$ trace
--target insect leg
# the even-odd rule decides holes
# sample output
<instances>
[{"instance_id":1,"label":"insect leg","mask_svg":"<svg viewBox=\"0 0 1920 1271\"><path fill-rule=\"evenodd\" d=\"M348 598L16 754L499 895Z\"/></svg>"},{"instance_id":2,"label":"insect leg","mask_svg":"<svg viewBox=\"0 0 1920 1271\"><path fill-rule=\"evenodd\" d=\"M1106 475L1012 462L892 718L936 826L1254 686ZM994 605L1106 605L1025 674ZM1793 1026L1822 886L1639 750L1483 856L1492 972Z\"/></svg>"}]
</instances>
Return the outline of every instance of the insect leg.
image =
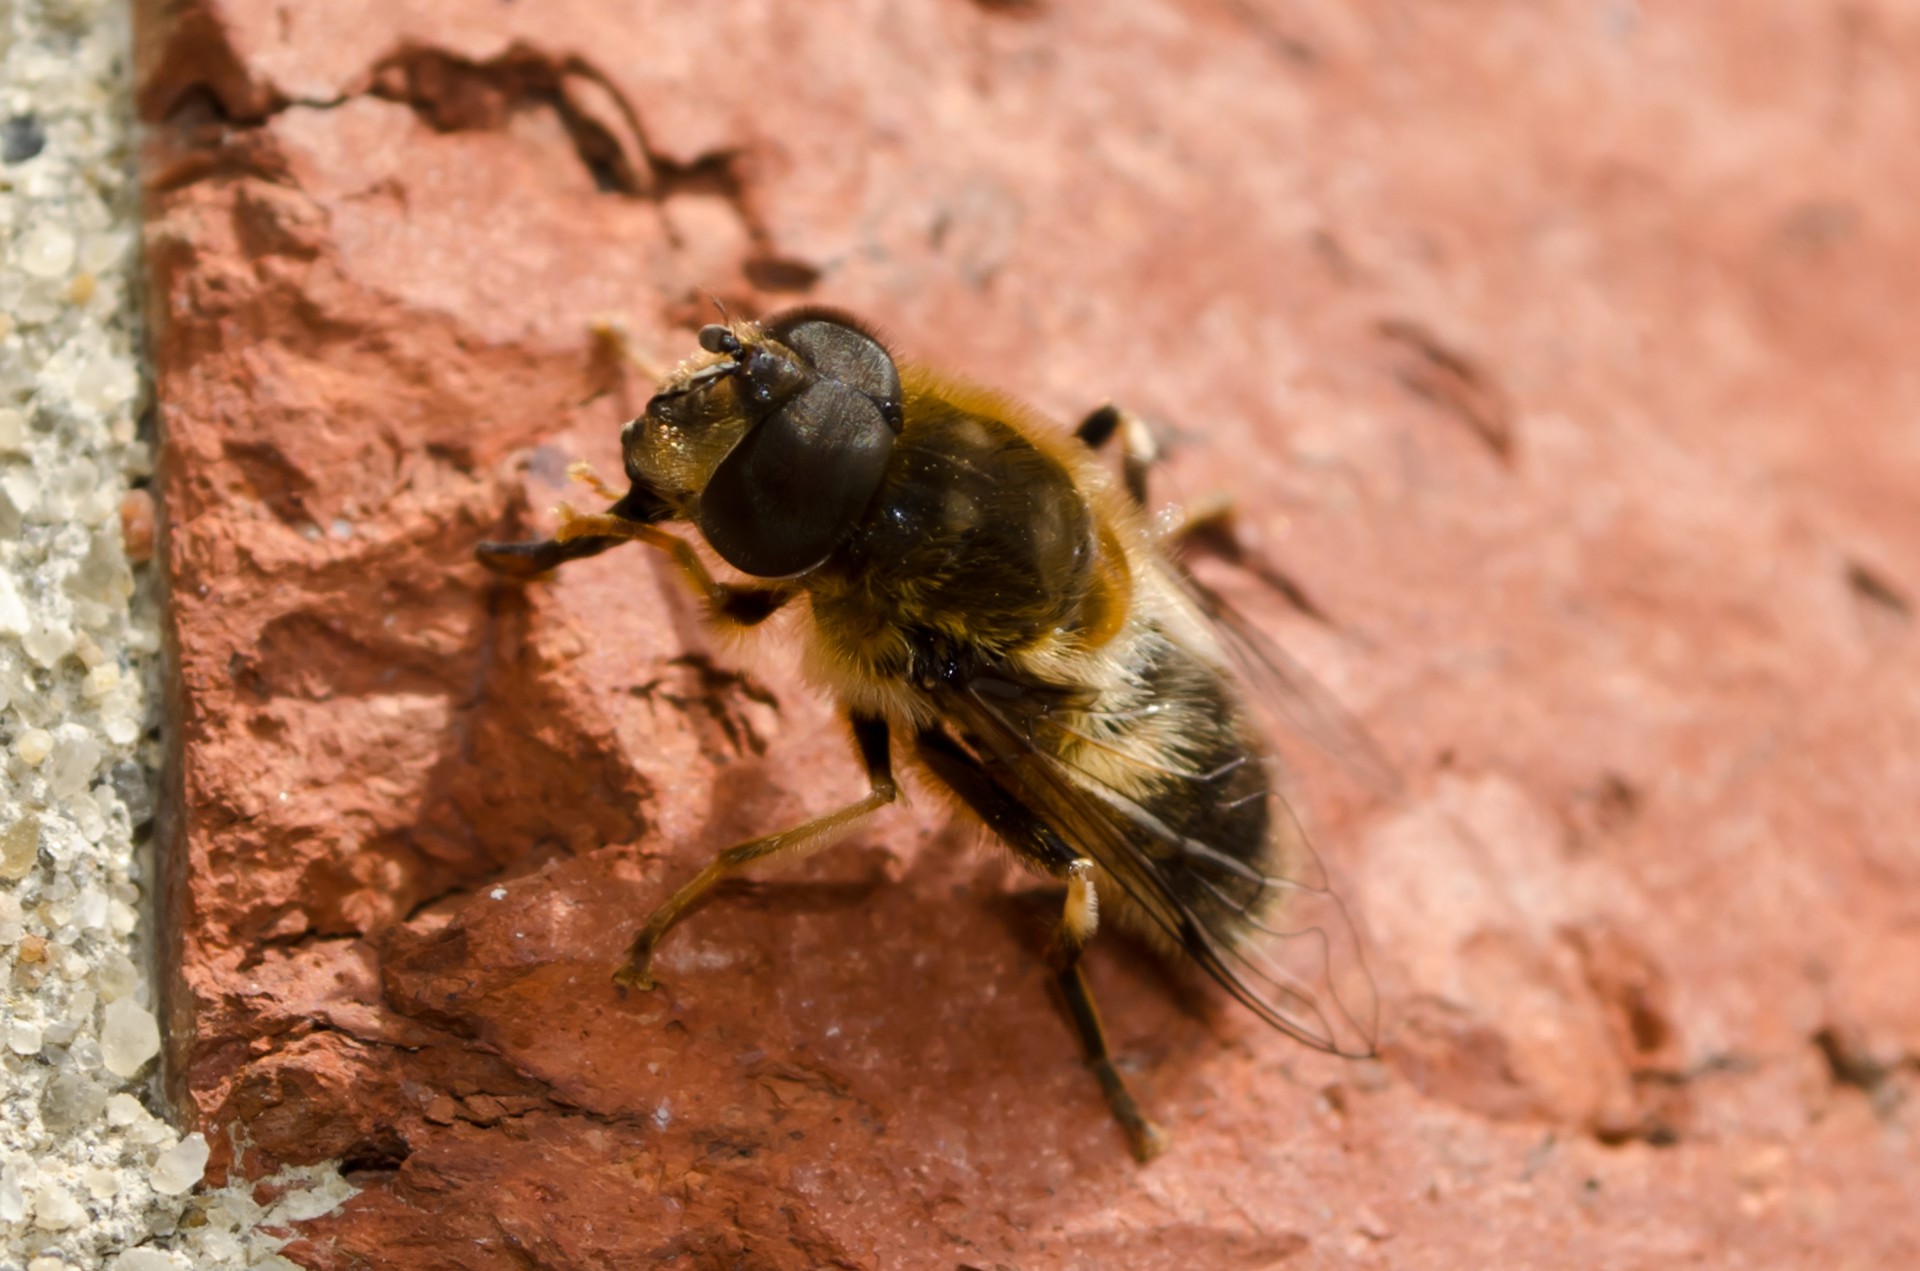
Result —
<instances>
[{"instance_id":1,"label":"insect leg","mask_svg":"<svg viewBox=\"0 0 1920 1271\"><path fill-rule=\"evenodd\" d=\"M1136 505L1145 508L1147 501L1147 472L1160 457L1160 450L1150 427L1140 416L1109 403L1097 409L1084 418L1074 434L1092 449L1099 450L1117 433L1121 438L1123 482Z\"/></svg>"},{"instance_id":2,"label":"insect leg","mask_svg":"<svg viewBox=\"0 0 1920 1271\"><path fill-rule=\"evenodd\" d=\"M613 502L617 502L625 496L608 485L586 461L578 460L568 465L567 474L570 479L585 485L601 496Z\"/></svg>"},{"instance_id":3,"label":"insect leg","mask_svg":"<svg viewBox=\"0 0 1920 1271\"><path fill-rule=\"evenodd\" d=\"M1331 619L1292 576L1249 546L1239 527L1235 502L1225 494L1216 494L1194 504L1166 512L1155 534L1176 549L1204 549L1223 561L1260 579L1304 615L1331 625ZM1118 434L1123 448L1123 482L1137 506L1147 508L1147 475L1162 454L1150 425L1139 416L1109 403L1088 414L1076 430L1076 436L1096 451Z\"/></svg>"},{"instance_id":4,"label":"insect leg","mask_svg":"<svg viewBox=\"0 0 1920 1271\"><path fill-rule=\"evenodd\" d=\"M1056 979L1082 1041L1087 1058L1114 1115L1127 1137L1134 1157L1143 1164L1165 1151L1169 1141L1165 1132L1143 1114L1112 1061L1102 1025L1080 962L1082 952L1098 926L1097 892L1094 887L1092 862L1081 858L1068 868L1068 890L1060 923L1056 930L1053 957Z\"/></svg>"},{"instance_id":5,"label":"insect leg","mask_svg":"<svg viewBox=\"0 0 1920 1271\"><path fill-rule=\"evenodd\" d=\"M475 547L475 558L492 572L509 578L530 580L570 561L595 556L627 540L610 536L579 537L564 543L553 539L506 543L498 542L482 542Z\"/></svg>"},{"instance_id":6,"label":"insect leg","mask_svg":"<svg viewBox=\"0 0 1920 1271\"><path fill-rule=\"evenodd\" d=\"M711 617L726 625L750 627L766 619L796 594L789 588L721 583L713 578L687 541L655 527L626 509L624 498L601 514L582 514L564 502L558 506L561 524L554 538L520 543L480 543L475 557L489 569L509 577L529 579L572 560L596 555L624 542L639 541L668 553L691 588L705 600Z\"/></svg>"},{"instance_id":7,"label":"insect leg","mask_svg":"<svg viewBox=\"0 0 1920 1271\"><path fill-rule=\"evenodd\" d=\"M630 335L616 318L604 318L591 324L590 329L596 355L616 365L623 363L633 368L643 377L657 384L665 378L667 371L634 349Z\"/></svg>"},{"instance_id":8,"label":"insect leg","mask_svg":"<svg viewBox=\"0 0 1920 1271\"><path fill-rule=\"evenodd\" d=\"M475 559L494 573L521 580L532 579L567 562L597 555L630 539L626 534L609 533L565 535L551 539L507 543L488 541L475 545ZM634 490L607 508L606 519L621 524L642 523L658 519L662 512Z\"/></svg>"},{"instance_id":9,"label":"insect leg","mask_svg":"<svg viewBox=\"0 0 1920 1271\"><path fill-rule=\"evenodd\" d=\"M1092 862L1083 858L1021 802L999 786L975 758L940 729L927 729L916 735L916 750L921 761L1010 847L1067 882L1067 895L1060 923L1056 930L1051 959L1058 983L1092 1069L1111 1110L1126 1135L1134 1156L1143 1163L1160 1154L1168 1144L1166 1133L1144 1115L1112 1061L1100 1019L1079 962L1083 948L1098 927L1098 912Z\"/></svg>"},{"instance_id":10,"label":"insect leg","mask_svg":"<svg viewBox=\"0 0 1920 1271\"><path fill-rule=\"evenodd\" d=\"M555 537L559 543L610 536L643 542L669 555L690 587L705 600L712 618L737 626L752 626L770 616L792 597L793 589L721 583L714 579L687 541L648 524L626 520L614 514L582 514L563 502L557 508L561 522Z\"/></svg>"},{"instance_id":11,"label":"insect leg","mask_svg":"<svg viewBox=\"0 0 1920 1271\"><path fill-rule=\"evenodd\" d=\"M1112 1112L1126 1134L1132 1155L1143 1164L1160 1155L1170 1143L1166 1132L1143 1114L1112 1061L1100 1020L1076 950L1069 962L1055 973L1086 1052L1088 1064L1100 1084Z\"/></svg>"},{"instance_id":12,"label":"insect leg","mask_svg":"<svg viewBox=\"0 0 1920 1271\"><path fill-rule=\"evenodd\" d=\"M1076 428L1075 436L1096 451L1117 435L1121 439L1124 483L1137 506L1147 507L1147 473L1163 456L1151 427L1142 417L1109 403L1088 414ZM1179 545L1191 538L1219 539L1218 549L1238 565L1244 553L1236 531L1233 500L1224 495L1216 495L1192 507L1179 509L1171 523L1159 533Z\"/></svg>"},{"instance_id":13,"label":"insect leg","mask_svg":"<svg viewBox=\"0 0 1920 1271\"><path fill-rule=\"evenodd\" d=\"M1151 427L1142 417L1109 403L1088 414L1077 427L1075 435L1092 449L1100 449L1117 434L1122 444L1123 480L1137 507L1147 507L1147 478L1150 470L1163 456ZM1158 533L1176 544L1204 537L1213 545L1238 565L1245 553L1236 532L1233 500L1220 494L1191 507L1178 509L1171 522Z\"/></svg>"},{"instance_id":14,"label":"insect leg","mask_svg":"<svg viewBox=\"0 0 1920 1271\"><path fill-rule=\"evenodd\" d=\"M656 985L649 966L658 944L670 929L719 882L754 864L769 862L790 863L830 843L837 835L881 807L896 800L898 791L892 774L888 726L885 719L855 715L851 717L853 733L870 783L870 792L860 800L791 829L746 842L721 852L702 872L678 890L651 915L633 941L628 960L613 977L623 985L647 991Z\"/></svg>"}]
</instances>

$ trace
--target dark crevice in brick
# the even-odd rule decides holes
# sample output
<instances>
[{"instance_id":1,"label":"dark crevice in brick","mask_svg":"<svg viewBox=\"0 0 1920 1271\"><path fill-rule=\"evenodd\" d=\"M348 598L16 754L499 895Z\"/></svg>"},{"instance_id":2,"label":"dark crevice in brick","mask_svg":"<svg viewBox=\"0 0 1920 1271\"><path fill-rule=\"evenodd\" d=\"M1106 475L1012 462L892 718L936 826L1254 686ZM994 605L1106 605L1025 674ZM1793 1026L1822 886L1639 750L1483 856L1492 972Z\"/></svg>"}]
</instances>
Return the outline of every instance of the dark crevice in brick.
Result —
<instances>
[{"instance_id":1,"label":"dark crevice in brick","mask_svg":"<svg viewBox=\"0 0 1920 1271\"><path fill-rule=\"evenodd\" d=\"M372 71L370 94L405 104L440 131L496 130L504 127L514 112L532 108L552 109L565 126L582 163L601 190L631 197L653 197L659 181L638 113L602 72L580 58L558 59L518 45L496 59L481 64L430 48L410 48L381 61Z\"/></svg>"},{"instance_id":2,"label":"dark crevice in brick","mask_svg":"<svg viewBox=\"0 0 1920 1271\"><path fill-rule=\"evenodd\" d=\"M1890 1116L1903 1101L1905 1094L1898 1079L1903 1072L1920 1073L1920 1056L1903 1054L1891 1058L1873 1054L1862 1039L1845 1029L1828 1026L1815 1033L1811 1040L1821 1057L1835 1086L1855 1089L1865 1095L1875 1112L1883 1118Z\"/></svg>"},{"instance_id":3,"label":"dark crevice in brick","mask_svg":"<svg viewBox=\"0 0 1920 1271\"><path fill-rule=\"evenodd\" d=\"M1246 0L1222 0L1222 6L1232 18L1251 34L1255 42L1282 61L1300 69L1318 68L1323 59L1318 49L1308 40L1283 28L1276 17Z\"/></svg>"},{"instance_id":4,"label":"dark crevice in brick","mask_svg":"<svg viewBox=\"0 0 1920 1271\"><path fill-rule=\"evenodd\" d=\"M240 74L230 52L207 56L205 77L176 86L149 115L175 130L185 142L180 157L148 179L151 192L162 192L221 175L250 174L285 182L286 175L276 156L247 138L276 115L295 108L329 110L366 95L407 106L431 127L443 132L504 130L516 112L551 109L566 129L578 159L600 192L661 203L685 194L721 198L741 221L751 245L740 269L753 289L797 298L814 290L823 275L818 265L781 253L745 189L742 152L724 148L680 162L654 153L638 110L603 71L580 57L559 57L518 44L496 58L481 63L432 47L407 47L377 60L362 85L336 97L292 98L266 92ZM747 297L736 302L746 317L759 308ZM681 247L668 225L669 243Z\"/></svg>"},{"instance_id":5,"label":"dark crevice in brick","mask_svg":"<svg viewBox=\"0 0 1920 1271\"><path fill-rule=\"evenodd\" d=\"M748 282L763 291L802 293L810 291L818 282L822 271L806 262L774 256L757 255L745 260L742 269Z\"/></svg>"},{"instance_id":6,"label":"dark crevice in brick","mask_svg":"<svg viewBox=\"0 0 1920 1271\"><path fill-rule=\"evenodd\" d=\"M663 673L630 688L628 693L649 703L664 702L699 727L702 751L717 763L767 752L767 744L745 707L750 703L776 713L781 709L778 698L771 690L747 672L718 666L706 653L689 653L669 659Z\"/></svg>"},{"instance_id":7,"label":"dark crevice in brick","mask_svg":"<svg viewBox=\"0 0 1920 1271\"><path fill-rule=\"evenodd\" d=\"M1448 345L1421 324L1407 319L1387 318L1376 324L1377 333L1400 350L1393 367L1395 376L1405 388L1461 422L1502 464L1511 465L1515 455L1515 434L1512 409L1503 390L1484 367L1468 355Z\"/></svg>"},{"instance_id":8,"label":"dark crevice in brick","mask_svg":"<svg viewBox=\"0 0 1920 1271\"><path fill-rule=\"evenodd\" d=\"M411 1146L391 1127L382 1127L382 1131L358 1146L356 1150L340 1160L339 1169L352 1181L357 1174L394 1172L403 1166L412 1153Z\"/></svg>"},{"instance_id":9,"label":"dark crevice in brick","mask_svg":"<svg viewBox=\"0 0 1920 1271\"><path fill-rule=\"evenodd\" d=\"M515 111L551 108L567 129L579 158L600 190L632 197L656 197L660 176L638 113L603 72L582 58L559 58L519 45L497 58L480 63L431 47L408 47L380 59L370 68L365 85L332 97L291 97L261 89L239 71L237 58L221 39L214 41L214 51L203 56L198 76L173 85L156 76L145 91L144 114L184 134L216 129L224 133L254 129L292 108L331 110L364 95L405 104L441 132L502 129Z\"/></svg>"},{"instance_id":10,"label":"dark crevice in brick","mask_svg":"<svg viewBox=\"0 0 1920 1271\"><path fill-rule=\"evenodd\" d=\"M1849 560L1846 569L1846 582L1858 601L1905 623L1912 619L1912 606L1905 594L1880 572L1856 560Z\"/></svg>"}]
</instances>

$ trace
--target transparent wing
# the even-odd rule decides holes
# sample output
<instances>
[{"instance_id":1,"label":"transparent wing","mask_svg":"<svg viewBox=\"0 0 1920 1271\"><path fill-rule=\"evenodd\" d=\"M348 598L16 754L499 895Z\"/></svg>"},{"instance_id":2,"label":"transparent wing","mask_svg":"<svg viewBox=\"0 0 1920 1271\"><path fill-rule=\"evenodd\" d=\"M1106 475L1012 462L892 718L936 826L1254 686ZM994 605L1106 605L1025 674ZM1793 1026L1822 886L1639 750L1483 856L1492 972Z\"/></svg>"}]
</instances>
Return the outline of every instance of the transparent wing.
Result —
<instances>
[{"instance_id":1,"label":"transparent wing","mask_svg":"<svg viewBox=\"0 0 1920 1271\"><path fill-rule=\"evenodd\" d=\"M1305 741L1335 761L1377 795L1393 796L1403 788L1399 773L1364 727L1301 665L1251 621L1227 597L1175 562L1161 561L1168 579L1205 617L1234 670L1246 686L1255 708L1274 717L1270 722Z\"/></svg>"},{"instance_id":2,"label":"transparent wing","mask_svg":"<svg viewBox=\"0 0 1920 1271\"><path fill-rule=\"evenodd\" d=\"M1119 787L1141 788L1070 763L1036 740L1052 723L1059 695L987 674L954 688L941 704L983 751L981 756L1066 841L1091 859L1123 890L1135 909L1259 1017L1310 1047L1350 1057L1372 1056L1377 1034L1377 998L1354 925L1284 798L1268 788L1274 842L1270 874L1180 832ZM1214 794L1221 773L1171 773L1167 767L1133 760L1150 781L1194 781L1202 798Z\"/></svg>"}]
</instances>

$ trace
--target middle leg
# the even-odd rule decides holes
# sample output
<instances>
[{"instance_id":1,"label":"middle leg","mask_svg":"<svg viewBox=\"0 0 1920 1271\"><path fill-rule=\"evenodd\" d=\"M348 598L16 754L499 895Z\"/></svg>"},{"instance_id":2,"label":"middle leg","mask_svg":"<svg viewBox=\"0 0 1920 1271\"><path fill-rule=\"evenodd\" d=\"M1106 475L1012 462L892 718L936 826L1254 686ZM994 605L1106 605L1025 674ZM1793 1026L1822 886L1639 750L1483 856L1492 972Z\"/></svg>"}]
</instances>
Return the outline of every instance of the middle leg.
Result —
<instances>
[{"instance_id":1,"label":"middle leg","mask_svg":"<svg viewBox=\"0 0 1920 1271\"><path fill-rule=\"evenodd\" d=\"M720 882L756 863L795 861L822 847L863 818L899 797L892 773L888 724L884 719L855 715L850 722L870 782L870 793L858 801L796 827L726 849L653 912L632 943L628 960L613 977L622 985L645 991L656 986L649 966L658 945L670 929Z\"/></svg>"}]
</instances>

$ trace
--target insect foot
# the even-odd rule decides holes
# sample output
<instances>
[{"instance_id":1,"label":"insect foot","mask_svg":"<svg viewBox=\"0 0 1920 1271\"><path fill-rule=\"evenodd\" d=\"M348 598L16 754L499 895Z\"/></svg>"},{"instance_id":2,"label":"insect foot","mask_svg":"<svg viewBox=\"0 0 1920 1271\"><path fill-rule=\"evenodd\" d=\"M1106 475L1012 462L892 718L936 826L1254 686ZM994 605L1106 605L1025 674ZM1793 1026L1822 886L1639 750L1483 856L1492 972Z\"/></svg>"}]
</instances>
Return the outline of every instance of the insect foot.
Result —
<instances>
[{"instance_id":1,"label":"insect foot","mask_svg":"<svg viewBox=\"0 0 1920 1271\"><path fill-rule=\"evenodd\" d=\"M621 987L649 993L658 985L657 979L653 977L647 964L640 961L630 960L617 969L612 978Z\"/></svg>"}]
</instances>

